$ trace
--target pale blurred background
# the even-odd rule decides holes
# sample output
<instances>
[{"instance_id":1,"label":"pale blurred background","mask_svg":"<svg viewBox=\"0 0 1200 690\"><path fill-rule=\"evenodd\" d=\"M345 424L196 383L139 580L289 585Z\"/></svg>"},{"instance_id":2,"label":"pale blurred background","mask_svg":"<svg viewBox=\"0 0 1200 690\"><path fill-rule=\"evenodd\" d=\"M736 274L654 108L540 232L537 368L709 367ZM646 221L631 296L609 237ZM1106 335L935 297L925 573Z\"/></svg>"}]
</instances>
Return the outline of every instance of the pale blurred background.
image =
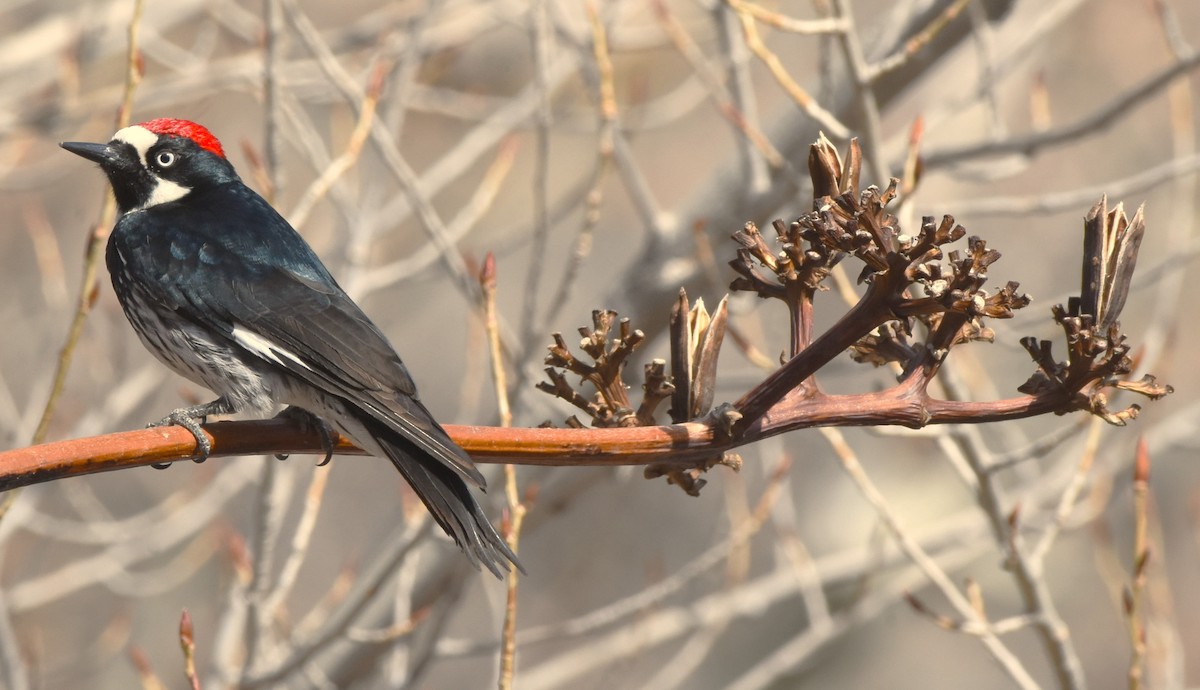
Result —
<instances>
[{"instance_id":1,"label":"pale blurred background","mask_svg":"<svg viewBox=\"0 0 1200 690\"><path fill-rule=\"evenodd\" d=\"M1146 687L1200 686L1200 472L1195 456L1195 311L1196 80L1197 2L976 1L597 2L594 22L582 1L276 2L184 0L148 3L138 27L145 76L134 94L133 122L167 115L200 121L218 135L242 176L287 214L403 354L430 409L445 423L498 423L482 327L469 278L494 251L517 426L562 421L576 410L533 389L552 331L572 342L595 308L615 308L650 336L626 374L636 401L642 363L667 354L663 332L679 286L713 306L728 289L733 230L808 211L807 144L842 125L859 137L872 164L900 177L914 121L923 119L925 171L904 220L948 213L1003 254L988 285L1018 280L1035 304L997 328L997 344L956 348L947 372L963 393L980 400L1014 396L1033 368L1017 341L1024 334L1061 341L1048 309L1078 291L1082 217L1103 191L1132 209L1145 200L1148 230L1123 327L1146 370L1177 389L1124 429L1074 415L978 428L842 432L903 530L947 579L940 590L906 557L818 431L797 432L743 449L744 470L713 469L699 499L635 469L521 468L520 487L538 487L522 536L515 688L983 688L1032 687L1126 688L1131 646L1120 594L1132 579L1132 456L1140 434L1152 452ZM348 456L315 470L315 457L239 458L99 475L28 488L0 524L0 686L14 688L138 687L137 652L168 687L184 687L177 629L182 608L194 618L198 674L205 687L478 688L495 686L505 585L470 569L449 541L424 529L422 508L387 462ZM108 190L99 171L56 147L59 140L107 141L122 96L132 2L0 1L0 276L0 448L30 444L79 293L85 245ZM100 289L47 438L55 440L137 428L205 392L168 373L139 346L100 270ZM1022 549L1046 548L1039 595L1069 632L1064 652L1083 672L1067 680L1031 625L1017 584L972 489L966 458L1013 464L994 474L1006 513L1019 508ZM990 652L977 635L945 629L904 601L905 591L948 621L961 621L943 587L969 593L977 583L989 619L1006 624ZM732 321L771 360L787 347L786 313L741 294L731 300ZM385 75L372 133L345 173L305 212L314 181L349 147L373 73ZM848 52L878 65L948 9L962 11L863 97L845 64ZM764 375L731 341L721 357L719 401L734 400ZM820 375L833 392L873 391L891 378L841 356ZM842 33L804 33L772 27L779 17L810 22L851 13ZM832 292L817 297L818 325L830 325L847 307ZM265 106L266 35L276 44L274 110ZM831 114L820 125L793 100L789 79ZM609 54L615 110L602 108L600 54ZM488 467L491 515L505 503L500 468ZM759 507L768 518L747 542L747 519ZM297 550L295 537L315 513L312 537ZM755 147L730 120L770 142ZM268 130L279 136L273 175ZM863 181L886 184L869 165ZM783 457L791 469L771 480Z\"/></svg>"}]
</instances>

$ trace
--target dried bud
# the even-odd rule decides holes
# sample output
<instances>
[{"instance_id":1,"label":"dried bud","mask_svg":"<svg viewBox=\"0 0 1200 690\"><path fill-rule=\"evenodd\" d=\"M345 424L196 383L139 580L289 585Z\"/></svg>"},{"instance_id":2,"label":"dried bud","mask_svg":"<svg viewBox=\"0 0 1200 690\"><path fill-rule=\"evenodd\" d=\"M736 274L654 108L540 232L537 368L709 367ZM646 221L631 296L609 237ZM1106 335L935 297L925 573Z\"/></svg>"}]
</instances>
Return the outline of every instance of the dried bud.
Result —
<instances>
[{"instance_id":1,"label":"dried bud","mask_svg":"<svg viewBox=\"0 0 1200 690\"><path fill-rule=\"evenodd\" d=\"M1134 484L1145 486L1149 481L1151 461L1147 443L1144 436L1139 438L1136 452L1134 470Z\"/></svg>"},{"instance_id":2,"label":"dried bud","mask_svg":"<svg viewBox=\"0 0 1200 690\"><path fill-rule=\"evenodd\" d=\"M1132 220L1125 216L1123 204L1119 203L1111 212L1107 212L1107 197L1103 196L1085 217L1084 232L1083 281L1079 306L1080 314L1092 316L1099 332L1104 333L1117 324L1125 303L1145 228L1144 217L1144 205L1139 207Z\"/></svg>"},{"instance_id":3,"label":"dried bud","mask_svg":"<svg viewBox=\"0 0 1200 690\"><path fill-rule=\"evenodd\" d=\"M185 649L194 647L194 631L193 624L187 609L185 608L182 612L180 622L179 632L181 644Z\"/></svg>"},{"instance_id":4,"label":"dried bud","mask_svg":"<svg viewBox=\"0 0 1200 690\"><path fill-rule=\"evenodd\" d=\"M813 186L813 194L814 202L824 197L836 197L841 193L842 185L843 168L841 159L836 147L821 133L818 137L817 142L810 146L808 162L809 171Z\"/></svg>"},{"instance_id":5,"label":"dried bud","mask_svg":"<svg viewBox=\"0 0 1200 690\"><path fill-rule=\"evenodd\" d=\"M712 405L716 382L716 367L726 329L728 312L727 297L722 298L714 315L710 315L700 298L689 310L686 293L682 289L671 316L671 344L674 391L671 413L673 421L677 423L697 418L706 414Z\"/></svg>"}]
</instances>

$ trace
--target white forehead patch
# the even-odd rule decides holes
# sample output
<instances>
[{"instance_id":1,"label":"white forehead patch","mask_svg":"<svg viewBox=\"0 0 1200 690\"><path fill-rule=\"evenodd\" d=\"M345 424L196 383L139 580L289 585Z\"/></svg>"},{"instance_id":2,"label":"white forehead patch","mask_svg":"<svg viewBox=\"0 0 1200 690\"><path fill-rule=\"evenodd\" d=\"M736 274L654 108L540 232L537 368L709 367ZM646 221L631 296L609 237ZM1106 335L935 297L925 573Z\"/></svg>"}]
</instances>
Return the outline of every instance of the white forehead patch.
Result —
<instances>
[{"instance_id":1,"label":"white forehead patch","mask_svg":"<svg viewBox=\"0 0 1200 690\"><path fill-rule=\"evenodd\" d=\"M143 166L147 164L146 156L148 151L159 139L158 135L139 125L133 125L120 130L113 135L113 140L127 143L134 147L138 154Z\"/></svg>"}]
</instances>

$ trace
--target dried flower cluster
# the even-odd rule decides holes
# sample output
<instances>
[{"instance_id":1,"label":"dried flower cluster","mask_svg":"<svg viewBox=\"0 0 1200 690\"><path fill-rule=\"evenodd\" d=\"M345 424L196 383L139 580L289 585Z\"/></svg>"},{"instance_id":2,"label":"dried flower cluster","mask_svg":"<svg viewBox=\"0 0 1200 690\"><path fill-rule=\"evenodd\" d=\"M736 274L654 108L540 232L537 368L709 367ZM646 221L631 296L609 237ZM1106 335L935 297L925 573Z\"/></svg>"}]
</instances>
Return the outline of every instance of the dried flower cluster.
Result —
<instances>
[{"instance_id":1,"label":"dried flower cluster","mask_svg":"<svg viewBox=\"0 0 1200 690\"><path fill-rule=\"evenodd\" d=\"M774 222L780 252L774 255L752 223L733 237L742 247L731 265L741 276L730 287L788 301L793 312L799 312L837 264L850 255L863 262L858 281L873 287L863 299L876 305L867 332L852 347L857 359L877 364L893 361L909 364L919 361L926 351L910 342L916 320L923 324L928 335L928 349L940 360L951 345L972 340L990 340L995 334L981 323L982 317L1009 318L1014 310L1029 305L1029 298L1017 292L1018 283L1010 282L992 295L984 289L988 267L1001 257L977 236L968 239L967 252L950 251L947 260L942 248L966 236L966 231L947 214L938 222L927 216L915 236L903 233L895 216L887 212L887 205L896 197L897 181L893 179L887 189L857 190L861 152L853 141L845 164L829 141L822 137L811 149L809 161L815 196L814 210L789 224ZM798 332L793 354L811 339ZM757 270L756 263L768 267L775 275L773 281Z\"/></svg>"},{"instance_id":2,"label":"dried flower cluster","mask_svg":"<svg viewBox=\"0 0 1200 690\"><path fill-rule=\"evenodd\" d=\"M644 367L643 399L635 412L621 375L629 355L644 337L621 319L618 337L609 338L617 316L612 312L593 312L593 330L581 329L583 350L594 363L576 360L558 333L546 359L549 382L538 387L576 405L599 427L654 425L658 405L669 398L671 422L701 421L709 425L718 444L750 438L768 410L776 419L801 409L823 423L838 424L837 411L862 411L842 395L840 401L821 393L814 374L835 357L848 350L857 361L879 365L896 362L903 368L895 397L908 399L918 411L918 416L860 422L861 414L840 423L892 423L914 425L944 421L988 421L1015 416L1013 404L967 403L940 419L934 416L939 406L926 389L954 345L996 337L984 319L1008 317L1031 302L1013 281L994 291L985 289L989 269L1001 255L950 217L925 217L914 234L905 233L887 206L898 196L895 178L886 188L859 188L862 153L852 140L845 160L823 135L810 149L809 168L814 194L813 210L790 223L774 221L775 249L752 222L732 235L738 249L730 265L738 275L730 287L784 303L791 321L791 354L785 363L733 404L714 405L716 366L728 316L725 299L711 316L699 299L692 308L683 290L670 316L671 362L653 361ZM1119 204L1110 214L1103 199L1086 218L1083 296L1052 312L1068 338L1068 361L1055 362L1049 341L1022 340L1040 369L1018 390L1032 398L1021 411L1030 414L1087 410L1119 425L1137 413L1137 406L1110 413L1104 390L1115 387L1157 398L1171 391L1148 377L1136 383L1119 380L1133 369L1118 325L1144 228L1141 210L1129 221ZM813 337L813 297L847 257L860 261L858 282L866 287L858 302L829 329ZM647 476L664 474L693 494L703 482L697 475L717 462L737 463L719 452L689 468L666 464L648 467ZM590 398L572 387L563 372L576 373L596 390ZM966 237L966 249L947 249ZM568 425L583 426L572 417Z\"/></svg>"},{"instance_id":3,"label":"dried flower cluster","mask_svg":"<svg viewBox=\"0 0 1200 690\"><path fill-rule=\"evenodd\" d=\"M550 346L545 362L548 366L545 371L551 382L538 382L537 387L541 390L566 400L589 415L594 426L601 427L637 426L640 422L631 405L627 386L621 377L630 354L644 341L644 334L639 330L633 330L627 318L618 320L616 312L609 310L596 310L592 312L593 329L580 328L580 348L594 363L589 364L578 359L571 353L561 333L553 333L554 345ZM596 394L591 400L574 389L560 369L576 374L595 388ZM619 335L610 342L609 335L614 324L619 324ZM576 417L570 417L567 422L569 426L583 426ZM657 392L667 381L661 380L654 384L655 395L661 399ZM652 373L649 367L647 371L648 381Z\"/></svg>"}]
</instances>

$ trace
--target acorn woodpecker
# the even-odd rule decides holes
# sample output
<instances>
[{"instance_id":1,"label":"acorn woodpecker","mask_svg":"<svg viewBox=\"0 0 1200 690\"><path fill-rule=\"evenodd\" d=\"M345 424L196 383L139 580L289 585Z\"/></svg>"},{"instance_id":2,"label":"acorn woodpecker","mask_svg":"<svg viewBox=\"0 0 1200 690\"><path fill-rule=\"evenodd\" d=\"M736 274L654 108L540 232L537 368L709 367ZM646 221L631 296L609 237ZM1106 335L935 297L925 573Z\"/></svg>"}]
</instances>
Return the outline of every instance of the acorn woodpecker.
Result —
<instances>
[{"instance_id":1,"label":"acorn woodpecker","mask_svg":"<svg viewBox=\"0 0 1200 690\"><path fill-rule=\"evenodd\" d=\"M107 244L106 261L119 302L143 344L172 370L219 395L215 402L175 410L159 424L178 424L196 436L199 462L212 450L199 425L209 416L249 411L264 412L281 403L319 425L329 439L328 424L368 452L390 459L444 529L477 567L482 564L499 577L518 561L486 517L468 485L485 489L484 479L466 452L454 443L418 399L413 379L383 334L340 287L304 239L264 199L241 181L217 140L203 125L163 117L119 130L107 144L64 142L62 148L99 164L111 183L120 215Z\"/></svg>"}]
</instances>

